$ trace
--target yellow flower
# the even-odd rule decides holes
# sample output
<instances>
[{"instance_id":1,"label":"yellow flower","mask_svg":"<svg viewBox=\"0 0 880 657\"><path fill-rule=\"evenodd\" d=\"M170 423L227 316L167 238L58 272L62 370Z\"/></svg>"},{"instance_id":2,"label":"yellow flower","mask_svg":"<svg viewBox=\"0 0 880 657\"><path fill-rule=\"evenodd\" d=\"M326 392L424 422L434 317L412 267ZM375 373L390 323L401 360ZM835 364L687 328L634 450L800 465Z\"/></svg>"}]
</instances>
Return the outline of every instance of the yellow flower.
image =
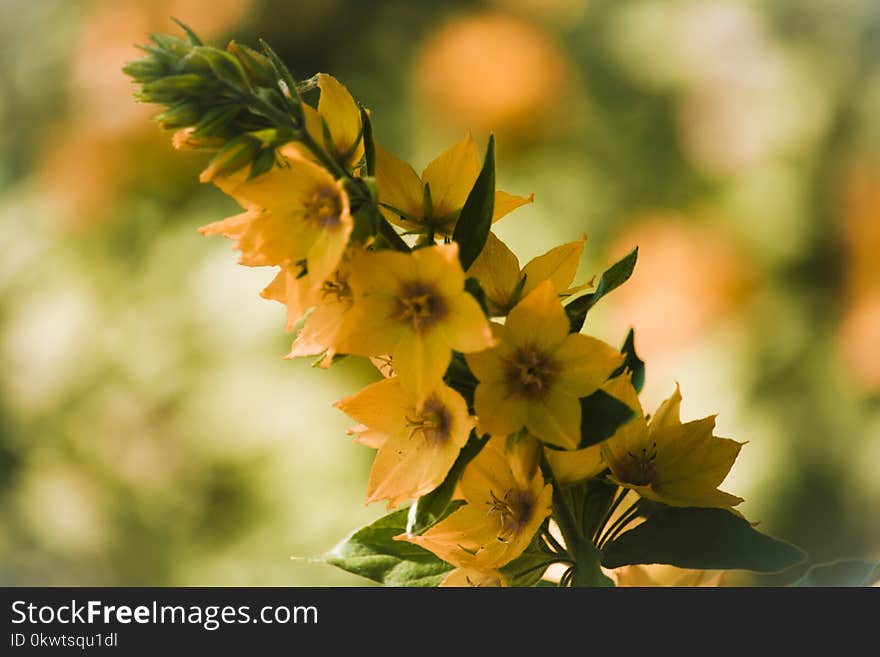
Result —
<instances>
[{"instance_id":1,"label":"yellow flower","mask_svg":"<svg viewBox=\"0 0 880 657\"><path fill-rule=\"evenodd\" d=\"M245 208L245 212L200 228L204 235L220 234L235 240L237 249L241 251L240 264L250 266L295 265L304 260L313 284L318 286L336 269L347 244L353 227L348 198L341 183L337 181L324 169L309 161L294 155L286 163L250 180L224 179L214 181Z\"/></svg>"},{"instance_id":2,"label":"yellow flower","mask_svg":"<svg viewBox=\"0 0 880 657\"><path fill-rule=\"evenodd\" d=\"M636 418L625 424L610 438L602 444L603 457L610 468L612 481L639 493L642 497L674 506L687 506L729 508L740 503L743 499L717 489L730 470L743 444L732 440L713 436L715 416L682 424L679 417L681 396L677 385L675 393L661 405L653 417L648 420L640 410Z\"/></svg>"},{"instance_id":3,"label":"yellow flower","mask_svg":"<svg viewBox=\"0 0 880 657\"><path fill-rule=\"evenodd\" d=\"M466 138L447 149L428 165L420 178L411 166L376 144L376 179L382 211L388 220L410 231L423 232L432 231L438 236L451 236L460 212L479 174L481 166L475 143L469 134ZM520 206L533 201L533 195L522 197L496 190L492 222L496 221Z\"/></svg>"},{"instance_id":4,"label":"yellow flower","mask_svg":"<svg viewBox=\"0 0 880 657\"><path fill-rule=\"evenodd\" d=\"M493 437L465 470L460 481L460 489L466 504L421 535L395 537L424 547L455 567L484 572L504 566L523 552L551 510L552 486L545 485L541 472L537 471L529 482L518 482L511 464L512 457L505 452L505 437Z\"/></svg>"},{"instance_id":5,"label":"yellow flower","mask_svg":"<svg viewBox=\"0 0 880 657\"><path fill-rule=\"evenodd\" d=\"M317 109L303 103L307 131L312 139L338 162L350 170L356 167L364 155L364 147L362 138L363 128L360 109L346 87L329 74L319 73L316 77L320 93Z\"/></svg>"},{"instance_id":6,"label":"yellow flower","mask_svg":"<svg viewBox=\"0 0 880 657\"><path fill-rule=\"evenodd\" d=\"M478 304L464 288L464 274L459 263L457 244L452 243L419 249L409 254L387 251L375 253L355 252L352 257L350 284L354 300L339 347L339 351L364 356L391 356L393 368L403 386L420 398L440 382L449 364L453 349L465 353L482 350L494 344L490 326Z\"/></svg>"},{"instance_id":7,"label":"yellow flower","mask_svg":"<svg viewBox=\"0 0 880 657\"><path fill-rule=\"evenodd\" d=\"M310 309L315 308L309 315L294 341L291 351L286 358L326 354L321 366L328 366L337 352L337 342L344 325L345 317L353 302L349 281L350 273L350 256L344 254L339 267L328 277L316 286L310 274L298 275L295 268L283 267L272 282L262 291L261 296L284 303L287 309L287 330L291 331L299 320L303 318Z\"/></svg>"},{"instance_id":8,"label":"yellow flower","mask_svg":"<svg viewBox=\"0 0 880 657\"><path fill-rule=\"evenodd\" d=\"M375 382L359 392L336 403L337 407L362 424L351 431L360 433L359 442L378 449L369 478L367 497L368 503L381 499L388 499L390 508L407 499L416 498L431 491L442 482L469 436L474 424L468 413L465 400L455 391L444 385L434 388L422 402L400 384L397 377Z\"/></svg>"},{"instance_id":9,"label":"yellow flower","mask_svg":"<svg viewBox=\"0 0 880 657\"><path fill-rule=\"evenodd\" d=\"M472 587L476 588L497 587L507 587L507 584L499 572L495 570L482 571L478 570L457 568L449 573L438 586L443 587Z\"/></svg>"},{"instance_id":10,"label":"yellow flower","mask_svg":"<svg viewBox=\"0 0 880 657\"><path fill-rule=\"evenodd\" d=\"M525 296L545 280L551 280L558 294L569 294L585 286L570 288L572 282L577 271L586 238L556 247L544 254L533 259L520 271L519 259L503 242L490 232L484 248L469 268L467 274L477 278L486 294L491 316L505 316L514 304L516 290L524 276L525 280L520 295Z\"/></svg>"},{"instance_id":11,"label":"yellow flower","mask_svg":"<svg viewBox=\"0 0 880 657\"><path fill-rule=\"evenodd\" d=\"M579 398L594 393L623 361L623 356L614 348L592 337L569 333L569 322L551 281L546 280L514 307L503 326L493 325L501 344L490 350L466 356L467 363L479 382L475 392L475 406L480 432L492 435L509 435L524 427L534 436L550 444L569 449L576 449L580 441L581 409Z\"/></svg>"}]
</instances>

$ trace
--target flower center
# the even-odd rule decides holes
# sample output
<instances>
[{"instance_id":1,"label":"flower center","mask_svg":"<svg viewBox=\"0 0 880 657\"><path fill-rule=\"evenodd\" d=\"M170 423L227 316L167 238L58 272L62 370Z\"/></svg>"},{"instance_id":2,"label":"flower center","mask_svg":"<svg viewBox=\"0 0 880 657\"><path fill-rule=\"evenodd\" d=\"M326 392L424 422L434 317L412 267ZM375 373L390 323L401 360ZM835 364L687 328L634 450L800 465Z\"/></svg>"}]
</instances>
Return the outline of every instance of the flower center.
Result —
<instances>
[{"instance_id":1,"label":"flower center","mask_svg":"<svg viewBox=\"0 0 880 657\"><path fill-rule=\"evenodd\" d=\"M313 193L311 197L304 203L304 217L306 221L315 225L321 228L333 228L339 225L342 212L342 208L339 196L335 189L324 187Z\"/></svg>"},{"instance_id":2,"label":"flower center","mask_svg":"<svg viewBox=\"0 0 880 657\"><path fill-rule=\"evenodd\" d=\"M510 489L500 498L495 495L494 491L490 491L491 499L485 503L490 507L487 514L491 516L497 515L499 526L497 541L507 543L527 526L532 517L535 506L535 501L530 491L517 489Z\"/></svg>"},{"instance_id":3,"label":"flower center","mask_svg":"<svg viewBox=\"0 0 880 657\"><path fill-rule=\"evenodd\" d=\"M655 461L657 456L656 443L652 443L651 448L643 447L635 453L628 451L623 463L626 482L635 485L647 485L653 483L657 475Z\"/></svg>"},{"instance_id":4,"label":"flower center","mask_svg":"<svg viewBox=\"0 0 880 657\"><path fill-rule=\"evenodd\" d=\"M417 333L422 333L433 327L447 315L448 309L445 299L436 289L433 285L422 282L410 282L402 285L396 300L396 306L391 319L410 324Z\"/></svg>"},{"instance_id":5,"label":"flower center","mask_svg":"<svg viewBox=\"0 0 880 657\"><path fill-rule=\"evenodd\" d=\"M506 376L510 391L528 399L541 399L545 397L557 375L559 368L554 359L544 352L533 346L519 348L507 361Z\"/></svg>"},{"instance_id":6,"label":"flower center","mask_svg":"<svg viewBox=\"0 0 880 657\"><path fill-rule=\"evenodd\" d=\"M411 428L410 439L417 433L421 433L423 439L429 444L436 445L446 443L450 437L452 426L452 416L448 409L437 396L431 395L423 404L415 419L406 418L406 425Z\"/></svg>"},{"instance_id":7,"label":"flower center","mask_svg":"<svg viewBox=\"0 0 880 657\"><path fill-rule=\"evenodd\" d=\"M348 281L348 274L338 270L321 285L320 292L324 303L342 303L346 305L351 305L353 296Z\"/></svg>"}]
</instances>

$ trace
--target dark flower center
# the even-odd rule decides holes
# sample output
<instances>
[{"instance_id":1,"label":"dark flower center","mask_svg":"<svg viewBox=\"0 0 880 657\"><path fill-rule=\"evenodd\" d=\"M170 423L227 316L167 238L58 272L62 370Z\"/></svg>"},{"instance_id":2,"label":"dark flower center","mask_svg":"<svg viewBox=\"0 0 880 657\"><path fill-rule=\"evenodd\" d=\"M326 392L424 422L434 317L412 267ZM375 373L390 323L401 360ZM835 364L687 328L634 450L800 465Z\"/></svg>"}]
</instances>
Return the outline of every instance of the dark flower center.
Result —
<instances>
[{"instance_id":1,"label":"dark flower center","mask_svg":"<svg viewBox=\"0 0 880 657\"><path fill-rule=\"evenodd\" d=\"M434 326L448 314L448 308L445 298L439 293L434 285L423 282L409 282L402 285L396 300L396 305L391 318L404 323L410 324L417 333L423 333Z\"/></svg>"},{"instance_id":2,"label":"dark flower center","mask_svg":"<svg viewBox=\"0 0 880 657\"><path fill-rule=\"evenodd\" d=\"M342 203L336 189L324 187L313 193L304 204L304 217L306 221L320 228L333 228L339 225L342 212Z\"/></svg>"},{"instance_id":3,"label":"dark flower center","mask_svg":"<svg viewBox=\"0 0 880 657\"><path fill-rule=\"evenodd\" d=\"M352 292L348 283L348 275L340 270L337 270L322 284L320 292L324 303L342 303L350 306L352 300Z\"/></svg>"},{"instance_id":4,"label":"dark flower center","mask_svg":"<svg viewBox=\"0 0 880 657\"><path fill-rule=\"evenodd\" d=\"M506 362L506 379L510 391L528 399L543 399L549 391L559 371L559 366L553 358L533 345L519 348Z\"/></svg>"},{"instance_id":5,"label":"dark flower center","mask_svg":"<svg viewBox=\"0 0 880 657\"><path fill-rule=\"evenodd\" d=\"M424 402L415 419L406 418L407 425L411 427L410 438L419 432L426 442L433 445L443 444L449 440L452 430L452 416L449 410L436 395L432 395Z\"/></svg>"},{"instance_id":6,"label":"dark flower center","mask_svg":"<svg viewBox=\"0 0 880 657\"><path fill-rule=\"evenodd\" d=\"M489 506L488 515L498 515L499 529L497 537L499 542L506 543L525 529L532 518L535 507L535 500L530 491L518 489L508 489L500 499L494 492L490 491L491 499L485 503Z\"/></svg>"},{"instance_id":7,"label":"dark flower center","mask_svg":"<svg viewBox=\"0 0 880 657\"><path fill-rule=\"evenodd\" d=\"M651 448L643 447L635 453L628 451L623 464L626 483L639 486L653 483L657 475L655 461L657 456L656 443L652 443Z\"/></svg>"}]
</instances>

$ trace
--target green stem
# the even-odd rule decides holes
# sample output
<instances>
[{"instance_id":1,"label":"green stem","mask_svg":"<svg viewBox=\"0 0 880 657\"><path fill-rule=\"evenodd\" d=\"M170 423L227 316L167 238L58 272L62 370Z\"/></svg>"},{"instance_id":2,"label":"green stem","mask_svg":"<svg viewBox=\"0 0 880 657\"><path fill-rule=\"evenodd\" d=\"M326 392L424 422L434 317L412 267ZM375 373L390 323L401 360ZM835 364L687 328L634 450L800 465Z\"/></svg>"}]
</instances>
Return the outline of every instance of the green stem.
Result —
<instances>
[{"instance_id":1,"label":"green stem","mask_svg":"<svg viewBox=\"0 0 880 657\"><path fill-rule=\"evenodd\" d=\"M598 525L593 536L594 540L598 542L599 536L612 516L628 493L628 489L622 487L620 491Z\"/></svg>"},{"instance_id":2,"label":"green stem","mask_svg":"<svg viewBox=\"0 0 880 657\"><path fill-rule=\"evenodd\" d=\"M612 524L598 541L600 548L610 541L617 537L622 530L631 522L638 517L639 509L638 500Z\"/></svg>"}]
</instances>

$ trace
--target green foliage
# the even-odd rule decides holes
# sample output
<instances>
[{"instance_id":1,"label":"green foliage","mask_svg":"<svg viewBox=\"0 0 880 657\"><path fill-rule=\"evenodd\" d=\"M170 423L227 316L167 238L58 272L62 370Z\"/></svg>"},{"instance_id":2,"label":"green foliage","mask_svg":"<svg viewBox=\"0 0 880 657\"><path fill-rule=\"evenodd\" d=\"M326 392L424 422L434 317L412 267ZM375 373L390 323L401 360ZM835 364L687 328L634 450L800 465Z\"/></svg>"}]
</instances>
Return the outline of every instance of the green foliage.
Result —
<instances>
[{"instance_id":1,"label":"green foliage","mask_svg":"<svg viewBox=\"0 0 880 657\"><path fill-rule=\"evenodd\" d=\"M625 404L600 388L590 395L580 399L581 411L581 441L579 445L579 449L585 448L603 441L610 437L625 423L634 417L635 412Z\"/></svg>"},{"instance_id":2,"label":"green foliage","mask_svg":"<svg viewBox=\"0 0 880 657\"><path fill-rule=\"evenodd\" d=\"M812 566L804 576L791 585L795 587L861 587L870 586L880 581L880 563L860 560L851 560L844 559Z\"/></svg>"},{"instance_id":3,"label":"green foliage","mask_svg":"<svg viewBox=\"0 0 880 657\"><path fill-rule=\"evenodd\" d=\"M581 296L567 304L565 309L570 320L570 332L579 332L583 327L588 312L601 298L621 285L629 279L634 270L638 255L638 247L635 247L630 253L606 270L601 276L594 292Z\"/></svg>"},{"instance_id":4,"label":"green foliage","mask_svg":"<svg viewBox=\"0 0 880 657\"><path fill-rule=\"evenodd\" d=\"M482 250L486 242L491 225L494 208L495 178L495 148L494 135L490 135L483 166L466 200L454 229L453 238L459 245L459 258L463 269L467 270Z\"/></svg>"},{"instance_id":5,"label":"green foliage","mask_svg":"<svg viewBox=\"0 0 880 657\"><path fill-rule=\"evenodd\" d=\"M624 533L603 547L602 566L613 568L633 564L668 564L684 568L705 569L742 569L760 572L779 572L802 561L804 555L798 548L788 543L770 537L755 530L749 522L735 514L722 509L666 507L651 515L640 525Z\"/></svg>"},{"instance_id":6,"label":"green foliage","mask_svg":"<svg viewBox=\"0 0 880 657\"><path fill-rule=\"evenodd\" d=\"M620 352L625 354L626 358L622 366L612 374L610 378L614 378L624 373L631 374L631 381L636 391L640 393L645 381L645 363L640 359L635 350L634 341L634 330L631 328L628 333Z\"/></svg>"},{"instance_id":7,"label":"green foliage","mask_svg":"<svg viewBox=\"0 0 880 657\"><path fill-rule=\"evenodd\" d=\"M403 509L385 516L355 532L322 557L325 562L350 572L388 586L432 587L439 584L452 567L429 551L405 541L393 540L405 531L408 510Z\"/></svg>"}]
</instances>

